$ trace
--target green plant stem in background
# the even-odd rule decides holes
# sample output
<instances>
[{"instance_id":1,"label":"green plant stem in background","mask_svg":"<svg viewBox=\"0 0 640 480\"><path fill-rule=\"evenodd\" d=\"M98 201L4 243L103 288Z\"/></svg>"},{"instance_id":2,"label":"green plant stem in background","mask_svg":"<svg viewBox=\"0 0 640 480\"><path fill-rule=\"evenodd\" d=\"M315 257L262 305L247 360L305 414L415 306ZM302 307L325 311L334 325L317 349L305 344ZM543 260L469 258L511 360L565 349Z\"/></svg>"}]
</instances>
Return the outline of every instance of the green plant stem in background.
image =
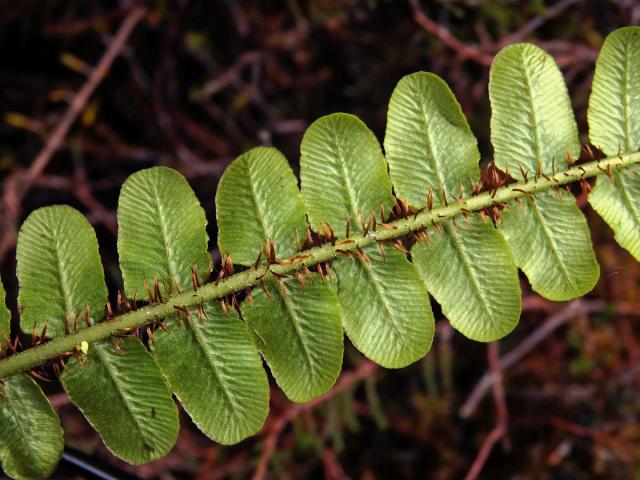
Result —
<instances>
[{"instance_id":1,"label":"green plant stem in background","mask_svg":"<svg viewBox=\"0 0 640 480\"><path fill-rule=\"evenodd\" d=\"M264 275L266 267L276 275L286 275L302 268L332 260L345 251L355 250L379 241L393 240L466 212L475 212L541 191L600 175L635 164L640 162L640 151L582 164L554 174L549 174L505 186L491 192L486 192L456 201L452 200L448 206L427 210L378 228L364 236L360 233L338 241L334 244L326 244L303 251L277 264L259 266L222 279L219 283L207 283L197 290L175 296L160 304L148 305L139 309L101 322L72 334L56 338L46 343L0 360L0 379L37 366L46 361L72 351L83 341L90 343L128 332L133 329L166 317L176 312L176 307L185 308L197 306L256 285Z\"/></svg>"}]
</instances>

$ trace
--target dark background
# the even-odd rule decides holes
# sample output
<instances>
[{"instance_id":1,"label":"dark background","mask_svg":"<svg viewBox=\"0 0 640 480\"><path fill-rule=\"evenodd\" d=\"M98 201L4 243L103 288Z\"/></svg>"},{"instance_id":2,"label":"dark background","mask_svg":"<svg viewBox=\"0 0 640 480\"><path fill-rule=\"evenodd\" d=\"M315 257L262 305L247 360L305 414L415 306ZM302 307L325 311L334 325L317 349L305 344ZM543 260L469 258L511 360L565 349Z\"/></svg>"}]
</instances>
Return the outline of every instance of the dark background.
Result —
<instances>
[{"instance_id":1,"label":"dark background","mask_svg":"<svg viewBox=\"0 0 640 480\"><path fill-rule=\"evenodd\" d=\"M321 115L341 111L357 114L382 138L388 99L398 79L419 69L438 73L449 83L476 133L485 162L491 159L487 81L491 58L503 45L521 40L537 43L554 55L565 75L583 139L587 143L586 110L595 58L605 36L615 28L640 22L639 1L516 1L444 0L424 3L401 0L169 1L149 2L0 0L0 174L3 178L0 259L10 307L16 312L15 230L32 209L45 205L67 202L86 214L96 229L111 295L122 287L117 262L115 211L119 189L128 174L153 165L169 165L186 175L208 213L212 252L216 258L214 196L219 175L235 156L254 145L270 144L280 148L295 167L305 126ZM611 232L578 195L589 221L603 275L593 294L569 307L540 300L523 281L525 309L519 328L494 348L470 341L453 332L441 315L433 350L424 361L396 372L372 368L348 345L342 387L316 406L294 407L273 387L271 416L261 434L234 447L221 447L208 440L182 415L182 431L176 448L164 459L135 469L114 458L55 383L43 383L64 423L67 445L88 455L92 462L105 462L142 478L248 478L260 461L269 466L267 478L464 478L496 424L504 426L505 414L496 415L496 406L507 404L506 433L493 447L479 478L556 479L633 478L640 474L639 381L638 264L614 243ZM26 180L24 176L117 31L138 4L148 10L43 171ZM513 365L504 365L504 392L490 392L467 419L458 414L477 381L488 370L487 351L509 352L555 318L558 328L543 332L540 343ZM263 454L266 438L278 439L273 455ZM64 463L57 476L81 478ZM359 375L357 380L345 373L351 370Z\"/></svg>"}]
</instances>

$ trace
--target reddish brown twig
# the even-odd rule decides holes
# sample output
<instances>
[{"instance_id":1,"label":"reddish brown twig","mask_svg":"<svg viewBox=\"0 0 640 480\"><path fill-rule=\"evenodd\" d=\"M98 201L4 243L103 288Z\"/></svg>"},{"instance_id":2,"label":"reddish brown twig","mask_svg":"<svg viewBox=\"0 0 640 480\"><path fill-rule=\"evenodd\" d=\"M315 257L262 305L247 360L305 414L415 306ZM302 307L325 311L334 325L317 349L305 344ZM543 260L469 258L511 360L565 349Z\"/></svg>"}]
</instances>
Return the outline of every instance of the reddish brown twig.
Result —
<instances>
[{"instance_id":1,"label":"reddish brown twig","mask_svg":"<svg viewBox=\"0 0 640 480\"><path fill-rule=\"evenodd\" d=\"M499 356L499 342L493 342L488 344L487 349L487 354L490 370L495 380L493 384L493 394L497 417L496 425L485 439L470 469L465 477L465 480L475 480L481 472L484 465L495 445L501 439L505 440L508 430L508 411L506 403L504 388L502 380L502 369ZM510 448L508 442L505 447Z\"/></svg>"},{"instance_id":2,"label":"reddish brown twig","mask_svg":"<svg viewBox=\"0 0 640 480\"><path fill-rule=\"evenodd\" d=\"M451 33L448 29L429 18L420 4L420 0L409 0L415 22L426 31L436 37L445 45L456 52L457 56L462 60L471 60L486 67L490 66L494 56L503 46L521 41L530 35L544 24L547 20L557 16L566 9L580 0L561 0L550 8L542 15L536 16L524 24L519 30L497 42L485 41L480 45L464 42ZM586 46L560 42L535 42L555 56L558 64L562 66L593 61L597 53L593 48Z\"/></svg>"},{"instance_id":3,"label":"reddish brown twig","mask_svg":"<svg viewBox=\"0 0 640 480\"><path fill-rule=\"evenodd\" d=\"M554 18L580 0L561 0L545 10L542 15L538 15L528 21L517 31L505 37L499 42L499 46L502 47L514 43L521 42L538 29L548 20Z\"/></svg>"},{"instance_id":4,"label":"reddish brown twig","mask_svg":"<svg viewBox=\"0 0 640 480\"><path fill-rule=\"evenodd\" d=\"M582 313L590 313L601 311L607 304L602 301L584 301L579 299L573 301L561 310L547 319L541 326L536 329L516 347L502 357L500 362L504 370L508 369L518 362L559 327L563 325L577 314ZM495 376L490 372L486 372L477 384L459 411L459 415L463 418L468 418L474 413L480 402L496 380Z\"/></svg>"},{"instance_id":5,"label":"reddish brown twig","mask_svg":"<svg viewBox=\"0 0 640 480\"><path fill-rule=\"evenodd\" d=\"M492 55L484 52L476 45L464 43L445 28L429 18L420 5L420 0L409 0L415 22L425 30L439 39L444 44L456 52L456 53L462 60L471 59L483 65L490 66L493 59Z\"/></svg>"},{"instance_id":6,"label":"reddish brown twig","mask_svg":"<svg viewBox=\"0 0 640 480\"><path fill-rule=\"evenodd\" d=\"M286 411L272 423L267 435L257 468L253 476L253 480L260 480L264 479L267 473L269 463L276 448L279 437L286 426L299 415L305 411L311 410L330 399L347 390L353 385L373 374L378 369L377 365L369 361L363 361L358 368L342 375L339 381L333 388L323 395L305 404L298 404L294 405Z\"/></svg>"},{"instance_id":7,"label":"reddish brown twig","mask_svg":"<svg viewBox=\"0 0 640 480\"><path fill-rule=\"evenodd\" d=\"M508 430L508 425L509 417L503 380L503 373L500 359L499 342L491 342L487 347L488 360L491 372L495 380L493 386L493 394L497 417L497 424L503 425L505 429L505 436ZM507 438L505 437L504 445L506 449L510 449L510 445Z\"/></svg>"},{"instance_id":8,"label":"reddish brown twig","mask_svg":"<svg viewBox=\"0 0 640 480\"><path fill-rule=\"evenodd\" d=\"M497 424L485 439L478 454L466 476L465 475L464 480L475 480L481 472L482 468L486 462L495 444L501 439L505 432L505 427L501 425Z\"/></svg>"},{"instance_id":9,"label":"reddish brown twig","mask_svg":"<svg viewBox=\"0 0 640 480\"><path fill-rule=\"evenodd\" d=\"M20 214L22 200L35 181L43 172L53 155L63 143L71 127L85 107L92 94L108 73L113 63L122 50L135 27L145 15L146 11L141 8L135 8L128 15L103 56L92 71L87 80L71 101L67 110L42 149L26 172L9 177L5 183L5 191L3 199L4 207L3 229L5 235L0 246L0 259L2 259L15 243L16 237L16 222Z\"/></svg>"},{"instance_id":10,"label":"reddish brown twig","mask_svg":"<svg viewBox=\"0 0 640 480\"><path fill-rule=\"evenodd\" d=\"M146 12L143 8L135 8L129 14L122 24L119 30L105 53L93 70L85 83L72 100L64 115L42 150L36 157L27 172L24 180L30 183L41 174L46 167L51 157L61 145L70 128L84 108L90 97L109 71L113 63L124 47L134 28L144 16Z\"/></svg>"}]
</instances>

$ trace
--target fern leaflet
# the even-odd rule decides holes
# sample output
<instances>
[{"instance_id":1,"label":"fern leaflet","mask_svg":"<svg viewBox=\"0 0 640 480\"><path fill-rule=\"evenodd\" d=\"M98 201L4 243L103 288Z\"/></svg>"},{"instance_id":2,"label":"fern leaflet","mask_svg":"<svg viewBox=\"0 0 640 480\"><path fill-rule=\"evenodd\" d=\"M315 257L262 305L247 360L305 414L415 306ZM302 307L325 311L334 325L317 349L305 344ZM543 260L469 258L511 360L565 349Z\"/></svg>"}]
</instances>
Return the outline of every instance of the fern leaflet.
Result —
<instances>
[{"instance_id":1,"label":"fern leaflet","mask_svg":"<svg viewBox=\"0 0 640 480\"><path fill-rule=\"evenodd\" d=\"M16 247L21 329L39 345L0 359L0 460L6 473L18 479L49 476L59 459L63 440L59 420L37 384L24 372L52 359L63 387L115 455L134 465L164 456L176 442L179 424L172 392L195 423L207 436L221 443L235 443L259 431L268 412L269 386L261 354L279 386L292 401L306 402L326 392L338 378L343 359L343 331L364 355L387 368L401 368L428 354L435 328L428 294L432 294L453 326L472 340L491 341L505 336L517 325L521 308L518 266L541 296L558 301L582 296L594 287L600 273L587 225L573 195L558 187L598 176L589 201L614 230L619 244L640 259L640 152L640 27L629 27L610 34L598 59L589 109L590 139L608 158L572 166L580 151L577 130L562 76L550 55L528 43L509 46L498 54L492 66L489 93L492 107L491 126L496 166L517 181L486 190L481 183L477 142L450 88L433 73L416 73L401 79L391 98L383 152L377 139L361 120L345 113L322 117L308 128L301 145L301 190L285 158L274 148L256 147L237 158L223 175L215 199L222 267L213 273L203 208L184 178L172 169L157 167L135 173L123 184L118 207L118 247L125 291L117 306L106 308L107 292L95 234L82 214L66 206L45 207L32 213L23 224ZM10 354L10 313L0 304L0 338ZM146 328L147 346L134 334Z\"/></svg>"}]
</instances>

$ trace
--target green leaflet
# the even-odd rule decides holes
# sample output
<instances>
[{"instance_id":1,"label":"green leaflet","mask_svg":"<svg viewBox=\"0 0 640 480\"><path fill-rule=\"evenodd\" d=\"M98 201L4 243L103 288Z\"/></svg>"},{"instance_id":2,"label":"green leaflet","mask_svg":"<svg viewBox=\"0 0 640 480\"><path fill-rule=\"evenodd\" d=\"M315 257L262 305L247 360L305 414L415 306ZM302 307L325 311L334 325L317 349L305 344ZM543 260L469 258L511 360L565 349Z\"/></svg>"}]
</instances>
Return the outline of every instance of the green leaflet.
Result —
<instances>
[{"instance_id":1,"label":"green leaflet","mask_svg":"<svg viewBox=\"0 0 640 480\"><path fill-rule=\"evenodd\" d=\"M476 140L449 87L437 76L427 73L416 73L403 78L394 91L389 104L388 123L384 143L392 179L397 195L406 199L415 207L426 207L429 189L433 192L434 205L442 205L441 187L449 200L463 193L470 194L471 183L479 182L479 153ZM471 217L472 228L470 232L457 230L452 223L445 223L442 236L434 233L432 242L428 244L417 242L412 249L412 257L429 291L440 304L453 326L467 337L483 341L495 340L512 330L518 322L521 302L517 271L505 242L492 226Z\"/></svg>"},{"instance_id":2,"label":"green leaflet","mask_svg":"<svg viewBox=\"0 0 640 480\"><path fill-rule=\"evenodd\" d=\"M590 141L608 156L638 151L640 147L640 27L626 27L615 31L607 37L597 60L589 106L588 115ZM628 169L613 172L611 180L605 176L599 177L593 190L589 196L589 201L593 207L613 229L617 242L631 253L636 259L640 260L640 170L635 166Z\"/></svg>"},{"instance_id":3,"label":"green leaflet","mask_svg":"<svg viewBox=\"0 0 640 480\"><path fill-rule=\"evenodd\" d=\"M516 268L506 243L490 223L486 223L476 215L470 215L471 229L464 223L458 229L449 221L443 225L443 234L433 233L429 242L418 241L411 250L412 258L426 284L428 289L441 305L444 314L455 328L471 339L485 342L497 340L512 331L518 323L521 309L521 300Z\"/></svg>"},{"instance_id":4,"label":"green leaflet","mask_svg":"<svg viewBox=\"0 0 640 480\"><path fill-rule=\"evenodd\" d=\"M371 262L366 262L361 259L340 259L334 262L334 269L338 278L338 292L342 313L342 321L347 334L353 343L365 356L387 368L400 368L408 365L425 356L431 345L434 333L434 320L427 291L414 265L408 261L405 255L393 248L385 248L383 257L376 245L363 249Z\"/></svg>"},{"instance_id":5,"label":"green leaflet","mask_svg":"<svg viewBox=\"0 0 640 480\"><path fill-rule=\"evenodd\" d=\"M382 206L387 213L393 206L392 186L388 176L386 164L377 139L362 121L353 115L338 113L318 118L306 131L301 144L301 157L300 161L302 193L306 210L312 229L322 234L321 222L330 225L338 237L344 237L346 232L346 222L348 218L351 232L361 229L361 219L368 220L370 215L379 216Z\"/></svg>"},{"instance_id":6,"label":"green leaflet","mask_svg":"<svg viewBox=\"0 0 640 480\"><path fill-rule=\"evenodd\" d=\"M50 403L36 382L25 373L5 378L0 382L0 462L5 473L13 478L44 478L50 476L57 464L63 449L63 432L58 418Z\"/></svg>"},{"instance_id":7,"label":"green leaflet","mask_svg":"<svg viewBox=\"0 0 640 480\"><path fill-rule=\"evenodd\" d=\"M265 283L272 299L258 288L254 289L254 305L242 304L243 316L257 337L256 343L270 367L276 380L287 396L294 401L303 402L322 394L333 385L341 368L343 345L339 306L334 292L324 280L317 278L303 288L296 280L283 282L281 291L272 280ZM296 249L296 238L300 238L306 230L303 203L295 178L285 158L276 149L260 147L253 149L237 158L222 176L216 197L216 207L219 226L219 248L231 254L233 261L245 264L254 263L261 247L269 237L273 240L278 255L292 254Z\"/></svg>"},{"instance_id":8,"label":"green leaflet","mask_svg":"<svg viewBox=\"0 0 640 480\"><path fill-rule=\"evenodd\" d=\"M478 163L480 158L476 139L470 129L457 101L446 83L434 73L419 72L403 77L394 90L389 103L387 128L385 133L384 146L392 180L398 196L403 197L411 206L426 206L429 189L433 191L434 205L443 204L440 194L441 184L449 199L452 194L459 196L461 183L468 194L471 181L478 182L480 174Z\"/></svg>"},{"instance_id":9,"label":"green leaflet","mask_svg":"<svg viewBox=\"0 0 640 480\"><path fill-rule=\"evenodd\" d=\"M501 50L494 59L490 73L489 94L492 108L491 125L491 139L494 149L496 166L516 178L522 178L520 167L527 172L530 179L539 171L550 173L566 166L568 154L574 159L578 158L580 151L577 129L566 87L561 73L552 57L539 47L531 44L515 44Z\"/></svg>"},{"instance_id":10,"label":"green leaflet","mask_svg":"<svg viewBox=\"0 0 640 480\"><path fill-rule=\"evenodd\" d=\"M205 277L211 265L211 259L207 249L206 221L205 214L190 186L179 172L165 167L154 167L134 173L125 182L121 190L118 206L118 248L125 289L129 298L146 296L145 282L152 288L155 279L164 280L166 285L173 289L175 283L182 289L192 289L192 267L196 268L201 278ZM161 292L166 291L161 283Z\"/></svg>"},{"instance_id":11,"label":"green leaflet","mask_svg":"<svg viewBox=\"0 0 640 480\"><path fill-rule=\"evenodd\" d=\"M85 314L89 305L89 322L103 318L107 296L107 291L95 233L84 216L71 207L58 205L39 209L30 214L22 226L18 237L17 248L17 275L20 287L18 301L24 308L21 314L21 327L24 332L40 334L46 324L48 338L64 335L66 322L69 331L74 330L74 323L79 328L85 328Z\"/></svg>"},{"instance_id":12,"label":"green leaflet","mask_svg":"<svg viewBox=\"0 0 640 480\"><path fill-rule=\"evenodd\" d=\"M585 218L577 207L573 195L560 188L557 193L552 191L538 192L535 197L535 207L530 199L526 199L518 204L511 203L503 212L503 217L500 229L512 249L516 263L532 278L536 279L535 290L543 296L552 300L560 301L575 297L575 292L584 292L592 289L597 278L594 279L594 264L593 255L575 255L575 245L590 245L589 229ZM525 215L530 221L521 221ZM560 202L558 196L563 197Z\"/></svg>"},{"instance_id":13,"label":"green leaflet","mask_svg":"<svg viewBox=\"0 0 640 480\"><path fill-rule=\"evenodd\" d=\"M5 472L13 478L40 478L49 476L57 464L63 448L63 434L58 417L37 383L26 374L19 374L0 380L0 461ZM5 303L5 289L0 281L0 344L4 350L5 342L4 338L10 334L10 313Z\"/></svg>"},{"instance_id":14,"label":"green leaflet","mask_svg":"<svg viewBox=\"0 0 640 480\"><path fill-rule=\"evenodd\" d=\"M640 147L640 26L619 28L607 37L597 59L589 104L588 115L590 142L609 156L614 156L620 153L636 152Z\"/></svg>"},{"instance_id":15,"label":"green leaflet","mask_svg":"<svg viewBox=\"0 0 640 480\"><path fill-rule=\"evenodd\" d=\"M617 243L631 253L636 259L640 260L640 172L636 165L622 171L613 172L611 180L607 177L599 177L589 197L589 202L599 215L604 219L614 232Z\"/></svg>"},{"instance_id":16,"label":"green leaflet","mask_svg":"<svg viewBox=\"0 0 640 480\"><path fill-rule=\"evenodd\" d=\"M191 317L181 329L175 316L168 322L169 332L157 332L153 350L163 374L193 420L205 433L221 443L234 443L254 433L262 424L268 408L268 386L265 373L249 332L236 318L221 317L217 306L204 305L211 320L203 319L203 326ZM210 258L207 249L206 221L203 210L190 187L179 173L165 168L152 168L135 174L126 181L121 193L118 212L119 228L119 250L125 285L129 293L144 288L145 279L156 278L170 282L173 277L183 292L192 289L191 267L194 263L200 268L208 268ZM149 245L153 258L150 262L143 250L144 245Z\"/></svg>"},{"instance_id":17,"label":"green leaflet","mask_svg":"<svg viewBox=\"0 0 640 480\"><path fill-rule=\"evenodd\" d=\"M342 322L354 345L368 357L384 366L399 368L416 361L427 353L433 336L433 320L427 292L414 267L402 254L390 248L386 261L374 246L366 249L370 264L343 258L336 259L333 266L339 278L338 295L342 312ZM333 114L319 119L306 130L301 146L301 178L303 198L314 231L322 232L321 222L331 225L339 238L346 235L346 219L349 219L351 232L361 228L361 218L367 221L370 215L377 215L383 205L386 212L393 206L392 186L388 176L386 163L377 140L371 131L355 116L346 114Z\"/></svg>"},{"instance_id":18,"label":"green leaflet","mask_svg":"<svg viewBox=\"0 0 640 480\"><path fill-rule=\"evenodd\" d=\"M106 445L113 453L131 464L142 464L164 456L175 444L179 429L179 425L176 407L152 357L137 337L124 337L118 352L108 341L92 344L84 361L71 358L61 376L61 381L70 398L80 409L101 436Z\"/></svg>"},{"instance_id":19,"label":"green leaflet","mask_svg":"<svg viewBox=\"0 0 640 480\"><path fill-rule=\"evenodd\" d=\"M255 341L270 367L277 383L291 400L297 402L306 402L324 393L334 384L341 369L343 352L343 336L340 315L340 309L336 295L326 280L314 274L307 278L304 287L295 279L285 280L279 285L275 280L265 281L265 287L271 298L260 288L253 289L253 304L245 301L242 305L242 315L255 335Z\"/></svg>"},{"instance_id":20,"label":"green leaflet","mask_svg":"<svg viewBox=\"0 0 640 480\"><path fill-rule=\"evenodd\" d=\"M168 332L157 330L151 343L152 350L173 388L177 398L186 406L195 423L206 435L222 444L233 444L257 432L264 422L269 408L269 385L261 360L247 328L233 309L226 316L220 306L212 303L203 306L206 315L201 324L196 312L182 318L180 322L174 319L167 323Z\"/></svg>"},{"instance_id":21,"label":"green leaflet","mask_svg":"<svg viewBox=\"0 0 640 480\"><path fill-rule=\"evenodd\" d=\"M580 151L577 129L566 88L561 74L551 56L538 47L528 44L516 44L503 49L495 58L491 68L489 90L492 108L491 125L491 137L495 152L496 167L516 177L523 178L520 167L532 178L539 171L550 173L565 165L567 157L577 158ZM538 211L528 208L518 214L507 214L505 220L499 228L507 238L517 264L526 274L533 289L545 297L555 300L566 300L583 295L592 289L599 276L599 269L591 243L589 231L573 196L562 196L563 200L554 197L552 192L541 195L537 205ZM568 278L575 272L580 272L582 278ZM566 239L568 225L573 236ZM517 212L512 202L511 211ZM522 235L527 232L529 241Z\"/></svg>"},{"instance_id":22,"label":"green leaflet","mask_svg":"<svg viewBox=\"0 0 640 480\"><path fill-rule=\"evenodd\" d=\"M250 265L255 262L261 249L269 239L273 240L278 258L284 258L293 254L297 250L296 239L304 240L307 228L302 197L298 189L296 179L286 159L277 149L265 147L256 147L237 157L225 171L218 185L216 196L216 214L218 222L218 245L220 252L229 254L235 264Z\"/></svg>"},{"instance_id":23,"label":"green leaflet","mask_svg":"<svg viewBox=\"0 0 640 480\"><path fill-rule=\"evenodd\" d=\"M73 402L77 405L100 434L108 448L129 462L141 463L166 454L176 440L178 428L176 408L155 363L138 339L131 339L125 343L128 355L119 355L108 342L93 346L84 368L78 368L74 359L67 363L61 379ZM39 325L42 319L34 316L38 313L49 320L47 332L55 336L64 335L66 315L69 331L84 324L84 318L77 322L73 320L78 313L84 317L86 305L90 304L89 321L102 317L107 294L95 233L83 215L69 207L55 206L39 209L32 213L22 227L18 240L18 276L20 283L20 301L24 307L22 326ZM155 434L163 437L162 442L152 442L140 431L131 428L131 424L146 422ZM159 414L157 418L146 420L149 411L134 407L143 404L156 407ZM111 415L111 410L129 410L129 415ZM104 402L109 402L110 410L99 408ZM145 450L145 442L153 449Z\"/></svg>"}]
</instances>

